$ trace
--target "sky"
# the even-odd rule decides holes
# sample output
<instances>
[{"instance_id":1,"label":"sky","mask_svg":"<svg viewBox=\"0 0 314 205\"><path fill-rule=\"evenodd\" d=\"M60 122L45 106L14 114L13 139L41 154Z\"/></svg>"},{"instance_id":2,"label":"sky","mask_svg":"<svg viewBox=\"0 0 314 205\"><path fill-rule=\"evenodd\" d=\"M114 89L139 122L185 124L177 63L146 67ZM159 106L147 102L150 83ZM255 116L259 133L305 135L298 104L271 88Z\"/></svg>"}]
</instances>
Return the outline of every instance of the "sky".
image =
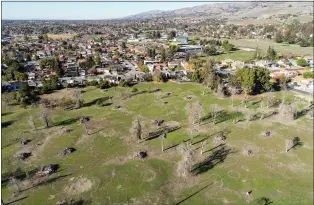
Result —
<instances>
[{"instance_id":1,"label":"sky","mask_svg":"<svg viewBox=\"0 0 314 205\"><path fill-rule=\"evenodd\" d=\"M118 18L140 13L151 10L170 10L182 8L186 7L190 7L212 3L213 2L2 2L2 19L25 19L29 20L34 19L87 19L103 19Z\"/></svg>"}]
</instances>

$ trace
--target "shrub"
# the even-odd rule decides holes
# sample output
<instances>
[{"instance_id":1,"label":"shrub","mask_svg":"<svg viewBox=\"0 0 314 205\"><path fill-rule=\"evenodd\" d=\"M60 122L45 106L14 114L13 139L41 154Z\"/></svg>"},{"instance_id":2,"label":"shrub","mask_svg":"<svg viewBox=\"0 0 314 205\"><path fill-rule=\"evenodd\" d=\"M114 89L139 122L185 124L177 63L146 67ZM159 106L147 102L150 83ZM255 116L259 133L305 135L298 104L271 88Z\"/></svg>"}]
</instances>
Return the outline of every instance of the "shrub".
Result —
<instances>
[{"instance_id":1,"label":"shrub","mask_svg":"<svg viewBox=\"0 0 314 205\"><path fill-rule=\"evenodd\" d=\"M138 89L134 87L134 89L133 87L131 92L137 92L138 90Z\"/></svg>"},{"instance_id":2,"label":"shrub","mask_svg":"<svg viewBox=\"0 0 314 205\"><path fill-rule=\"evenodd\" d=\"M304 78L314 78L314 76L313 72L304 72L303 75Z\"/></svg>"},{"instance_id":3,"label":"shrub","mask_svg":"<svg viewBox=\"0 0 314 205\"><path fill-rule=\"evenodd\" d=\"M298 59L297 61L297 65L300 66L304 67L308 65L307 61L304 59Z\"/></svg>"},{"instance_id":4,"label":"shrub","mask_svg":"<svg viewBox=\"0 0 314 205\"><path fill-rule=\"evenodd\" d=\"M131 85L131 81L129 80L124 80L122 81L118 84L122 87L130 87Z\"/></svg>"},{"instance_id":5,"label":"shrub","mask_svg":"<svg viewBox=\"0 0 314 205\"><path fill-rule=\"evenodd\" d=\"M87 82L86 85L89 86L97 86L99 84L98 81L94 80L93 81Z\"/></svg>"}]
</instances>

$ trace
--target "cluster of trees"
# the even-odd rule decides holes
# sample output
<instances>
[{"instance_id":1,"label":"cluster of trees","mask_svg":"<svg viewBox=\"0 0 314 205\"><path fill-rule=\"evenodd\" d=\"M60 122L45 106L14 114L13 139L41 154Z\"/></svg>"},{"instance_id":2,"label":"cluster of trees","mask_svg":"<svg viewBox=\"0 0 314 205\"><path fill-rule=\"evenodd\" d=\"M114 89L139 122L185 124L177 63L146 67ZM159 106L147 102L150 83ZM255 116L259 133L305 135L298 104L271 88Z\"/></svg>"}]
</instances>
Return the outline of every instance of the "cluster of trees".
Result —
<instances>
[{"instance_id":1,"label":"cluster of trees","mask_svg":"<svg viewBox=\"0 0 314 205\"><path fill-rule=\"evenodd\" d=\"M20 80L25 80L27 76L24 73L24 66L22 64L15 60L9 59L10 60L5 60L4 62L8 67L3 73L2 71L3 79L7 81Z\"/></svg>"},{"instance_id":2,"label":"cluster of trees","mask_svg":"<svg viewBox=\"0 0 314 205\"><path fill-rule=\"evenodd\" d=\"M83 68L84 69L89 69L93 67L95 64L96 66L96 62L95 62L93 57L92 56L88 56L88 57L84 59L79 61L79 67Z\"/></svg>"},{"instance_id":3,"label":"cluster of trees","mask_svg":"<svg viewBox=\"0 0 314 205\"><path fill-rule=\"evenodd\" d=\"M89 86L96 86L98 88L103 89L107 89L115 85L110 82L111 81L100 79L99 81L95 80L88 82L86 82L86 85Z\"/></svg>"},{"instance_id":4,"label":"cluster of trees","mask_svg":"<svg viewBox=\"0 0 314 205\"><path fill-rule=\"evenodd\" d=\"M228 40L224 40L222 43L222 48L227 52L229 52L233 50L234 46L233 44L229 43L229 41Z\"/></svg>"},{"instance_id":5,"label":"cluster of trees","mask_svg":"<svg viewBox=\"0 0 314 205\"><path fill-rule=\"evenodd\" d=\"M156 54L155 48L148 48L147 51L148 56L152 58L154 58Z\"/></svg>"},{"instance_id":6,"label":"cluster of trees","mask_svg":"<svg viewBox=\"0 0 314 205\"><path fill-rule=\"evenodd\" d=\"M266 54L265 58L269 60L275 60L277 57L277 53L274 49L269 46L269 47Z\"/></svg>"},{"instance_id":7,"label":"cluster of trees","mask_svg":"<svg viewBox=\"0 0 314 205\"><path fill-rule=\"evenodd\" d=\"M56 58L44 58L39 61L39 66L41 70L48 69L55 71L56 70L59 68L59 63Z\"/></svg>"},{"instance_id":8,"label":"cluster of trees","mask_svg":"<svg viewBox=\"0 0 314 205\"><path fill-rule=\"evenodd\" d=\"M207 45L222 46L222 42L219 40L212 39L208 40L204 39L205 40L200 40L200 45L204 46Z\"/></svg>"},{"instance_id":9,"label":"cluster of trees","mask_svg":"<svg viewBox=\"0 0 314 205\"><path fill-rule=\"evenodd\" d=\"M168 39L172 39L176 37L176 31L170 31L170 33L168 35Z\"/></svg>"},{"instance_id":10,"label":"cluster of trees","mask_svg":"<svg viewBox=\"0 0 314 205\"><path fill-rule=\"evenodd\" d=\"M34 89L31 88L28 84L29 83L22 83L22 84L19 89L15 96L14 94L13 96L15 97L13 99L23 107L24 107L33 103L39 100L39 96L38 98L39 93L38 90Z\"/></svg>"},{"instance_id":11,"label":"cluster of trees","mask_svg":"<svg viewBox=\"0 0 314 205\"><path fill-rule=\"evenodd\" d=\"M217 91L218 86L221 82L221 78L214 70L214 61L211 59L210 58L203 66L203 62L200 68L198 67L195 68L197 69L193 72L192 76L192 80L195 82L203 83L202 84L204 89L203 90L203 94L205 94L205 89L209 89L213 91Z\"/></svg>"},{"instance_id":12,"label":"cluster of trees","mask_svg":"<svg viewBox=\"0 0 314 205\"><path fill-rule=\"evenodd\" d=\"M296 61L296 62L298 66L300 66L304 67L308 65L308 63L305 59L301 58Z\"/></svg>"},{"instance_id":13,"label":"cluster of trees","mask_svg":"<svg viewBox=\"0 0 314 205\"><path fill-rule=\"evenodd\" d=\"M43 79L42 84L43 85L42 90L43 93L48 93L54 90L60 89L61 87L58 80L58 77L54 75L52 75L48 78Z\"/></svg>"},{"instance_id":14,"label":"cluster of trees","mask_svg":"<svg viewBox=\"0 0 314 205\"><path fill-rule=\"evenodd\" d=\"M209 55L215 55L217 52L217 50L215 46L213 45L209 46L205 46L204 50L204 54L205 53Z\"/></svg>"},{"instance_id":15,"label":"cluster of trees","mask_svg":"<svg viewBox=\"0 0 314 205\"><path fill-rule=\"evenodd\" d=\"M270 71L266 68L253 68L243 67L245 68L237 69L235 76L235 82L239 83L242 87L243 88L246 95L256 94L269 90L272 86L271 82L270 81Z\"/></svg>"},{"instance_id":16,"label":"cluster of trees","mask_svg":"<svg viewBox=\"0 0 314 205\"><path fill-rule=\"evenodd\" d=\"M43 41L41 40L46 40L47 42L48 38L48 34L46 33L44 34L42 34L38 35L38 40ZM27 36L24 36L24 40L28 39L27 38Z\"/></svg>"},{"instance_id":17,"label":"cluster of trees","mask_svg":"<svg viewBox=\"0 0 314 205\"><path fill-rule=\"evenodd\" d=\"M313 36L313 22L301 23L297 20L295 20L289 24L285 25L285 32L280 31L282 30L277 30L277 31L274 38L275 42L280 43L285 42L291 44L298 44L302 47L314 46L313 45L313 37L310 37L311 33Z\"/></svg>"},{"instance_id":18,"label":"cluster of trees","mask_svg":"<svg viewBox=\"0 0 314 205\"><path fill-rule=\"evenodd\" d=\"M150 32L146 32L146 37L148 38L157 39L161 38L161 34L160 31L148 31Z\"/></svg>"},{"instance_id":19,"label":"cluster of trees","mask_svg":"<svg viewBox=\"0 0 314 205\"><path fill-rule=\"evenodd\" d=\"M174 53L178 51L180 47L179 45L175 44L170 44L169 47L170 52Z\"/></svg>"},{"instance_id":20,"label":"cluster of trees","mask_svg":"<svg viewBox=\"0 0 314 205\"><path fill-rule=\"evenodd\" d=\"M314 73L312 72L304 72L303 75L304 78L312 78L313 80L314 76Z\"/></svg>"}]
</instances>

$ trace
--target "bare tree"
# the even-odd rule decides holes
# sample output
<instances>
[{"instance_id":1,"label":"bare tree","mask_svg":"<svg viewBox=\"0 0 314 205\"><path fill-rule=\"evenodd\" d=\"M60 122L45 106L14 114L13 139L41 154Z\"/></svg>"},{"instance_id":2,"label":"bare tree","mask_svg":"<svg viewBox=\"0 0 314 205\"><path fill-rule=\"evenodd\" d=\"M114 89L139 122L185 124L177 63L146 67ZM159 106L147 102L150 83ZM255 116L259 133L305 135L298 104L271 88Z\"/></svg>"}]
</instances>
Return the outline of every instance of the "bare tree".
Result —
<instances>
[{"instance_id":1,"label":"bare tree","mask_svg":"<svg viewBox=\"0 0 314 205\"><path fill-rule=\"evenodd\" d=\"M75 103L75 108L80 108L82 106L83 102L83 95L81 90L77 89L75 91L74 89L73 95Z\"/></svg>"},{"instance_id":2,"label":"bare tree","mask_svg":"<svg viewBox=\"0 0 314 205\"><path fill-rule=\"evenodd\" d=\"M290 120L290 121L295 119L296 111L296 109L295 104L292 104L288 105L284 104L279 111L279 114L286 120Z\"/></svg>"},{"instance_id":3,"label":"bare tree","mask_svg":"<svg viewBox=\"0 0 314 205\"><path fill-rule=\"evenodd\" d=\"M18 180L14 177L11 177L10 179L10 183L14 186L18 193L22 192L21 191L20 189Z\"/></svg>"},{"instance_id":4,"label":"bare tree","mask_svg":"<svg viewBox=\"0 0 314 205\"><path fill-rule=\"evenodd\" d=\"M183 157L182 161L179 162L177 170L178 175L183 177L187 177L191 170L195 160L194 152L191 145L188 143L182 143L178 148L179 152L181 153Z\"/></svg>"},{"instance_id":5,"label":"bare tree","mask_svg":"<svg viewBox=\"0 0 314 205\"><path fill-rule=\"evenodd\" d=\"M241 103L242 101L242 106L244 103L244 107L247 108L247 103L249 102L249 98L250 97L246 96L242 99Z\"/></svg>"},{"instance_id":6,"label":"bare tree","mask_svg":"<svg viewBox=\"0 0 314 205\"><path fill-rule=\"evenodd\" d=\"M253 120L253 119L255 115L254 111L249 109L247 109L245 113L246 115L246 121L248 122L252 120Z\"/></svg>"},{"instance_id":7,"label":"bare tree","mask_svg":"<svg viewBox=\"0 0 314 205\"><path fill-rule=\"evenodd\" d=\"M50 113L48 109L49 108L46 108L44 107L40 114L41 119L44 123L45 124L45 128L48 128L49 127L50 117Z\"/></svg>"},{"instance_id":8,"label":"bare tree","mask_svg":"<svg viewBox=\"0 0 314 205\"><path fill-rule=\"evenodd\" d=\"M234 96L237 95L238 91L239 90L235 87L231 87L231 92L230 90L232 101L232 107L234 107Z\"/></svg>"},{"instance_id":9,"label":"bare tree","mask_svg":"<svg viewBox=\"0 0 314 205\"><path fill-rule=\"evenodd\" d=\"M29 116L28 121L28 125L34 130L36 130L35 120L33 116L31 116L33 115Z\"/></svg>"},{"instance_id":10,"label":"bare tree","mask_svg":"<svg viewBox=\"0 0 314 205\"><path fill-rule=\"evenodd\" d=\"M80 122L83 126L86 134L89 135L89 132L87 131L89 131L87 127L87 123L89 120L89 118L87 117L81 117L80 120Z\"/></svg>"},{"instance_id":11,"label":"bare tree","mask_svg":"<svg viewBox=\"0 0 314 205\"><path fill-rule=\"evenodd\" d=\"M205 151L207 143L207 140L205 140L201 142L201 154L200 152L201 156Z\"/></svg>"},{"instance_id":12,"label":"bare tree","mask_svg":"<svg viewBox=\"0 0 314 205\"><path fill-rule=\"evenodd\" d=\"M287 93L287 88L286 84L282 84L281 87L281 89L283 92L281 103L279 109L281 109L285 102Z\"/></svg>"},{"instance_id":13,"label":"bare tree","mask_svg":"<svg viewBox=\"0 0 314 205\"><path fill-rule=\"evenodd\" d=\"M159 137L161 140L161 149L163 153L164 150L164 140L165 140L167 135L165 131L164 133L162 133Z\"/></svg>"},{"instance_id":14,"label":"bare tree","mask_svg":"<svg viewBox=\"0 0 314 205\"><path fill-rule=\"evenodd\" d=\"M216 124L216 118L218 114L218 113L222 111L222 109L219 105L215 104L214 104L210 106L210 109L211 115L213 119L213 124Z\"/></svg>"},{"instance_id":15,"label":"bare tree","mask_svg":"<svg viewBox=\"0 0 314 205\"><path fill-rule=\"evenodd\" d=\"M302 142L301 142L299 137L295 137L291 140L286 140L286 152L287 152L293 148L297 146L303 145L302 144Z\"/></svg>"},{"instance_id":16,"label":"bare tree","mask_svg":"<svg viewBox=\"0 0 314 205\"><path fill-rule=\"evenodd\" d=\"M264 106L264 98L262 98L260 104L260 108L261 110Z\"/></svg>"},{"instance_id":17,"label":"bare tree","mask_svg":"<svg viewBox=\"0 0 314 205\"><path fill-rule=\"evenodd\" d=\"M4 105L10 106L12 102L14 99L14 93L10 92L6 92L8 93L2 93L2 101L6 104Z\"/></svg>"},{"instance_id":18,"label":"bare tree","mask_svg":"<svg viewBox=\"0 0 314 205\"><path fill-rule=\"evenodd\" d=\"M191 124L191 121L193 125L197 123L200 124L202 115L203 113L203 108L202 104L198 101L190 104L187 104L185 108L188 115L188 117Z\"/></svg>"},{"instance_id":19,"label":"bare tree","mask_svg":"<svg viewBox=\"0 0 314 205\"><path fill-rule=\"evenodd\" d=\"M137 140L142 140L143 138L143 128L144 130L143 121L143 117L139 115L138 115L133 118L132 125L129 131L130 131L130 134Z\"/></svg>"},{"instance_id":20,"label":"bare tree","mask_svg":"<svg viewBox=\"0 0 314 205\"><path fill-rule=\"evenodd\" d=\"M235 125L238 121L238 114L239 116L238 111L239 110L238 106L235 106L233 109L234 114L235 113L234 121Z\"/></svg>"},{"instance_id":21,"label":"bare tree","mask_svg":"<svg viewBox=\"0 0 314 205\"><path fill-rule=\"evenodd\" d=\"M268 96L267 99L267 103L266 107L268 108L272 106L273 106L275 98L272 96Z\"/></svg>"}]
</instances>

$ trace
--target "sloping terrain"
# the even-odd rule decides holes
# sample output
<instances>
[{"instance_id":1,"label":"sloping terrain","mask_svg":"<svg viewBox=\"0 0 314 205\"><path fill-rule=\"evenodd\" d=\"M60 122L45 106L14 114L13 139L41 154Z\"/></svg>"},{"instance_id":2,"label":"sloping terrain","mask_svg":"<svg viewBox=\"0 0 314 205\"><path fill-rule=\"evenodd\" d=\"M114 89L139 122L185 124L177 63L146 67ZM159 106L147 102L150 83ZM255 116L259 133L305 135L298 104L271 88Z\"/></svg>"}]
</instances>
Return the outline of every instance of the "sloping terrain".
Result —
<instances>
[{"instance_id":1,"label":"sloping terrain","mask_svg":"<svg viewBox=\"0 0 314 205\"><path fill-rule=\"evenodd\" d=\"M281 15L287 15L287 14L299 16L312 16L313 12L313 4L310 2L231 2L227 3L221 3L205 4L200 6L190 7L167 11L163 11L157 10L149 11L134 15L126 17L124 19L142 19L160 17L178 17L182 16L187 17L187 16L194 17L200 16L204 17L205 16L219 18L227 18L230 20L249 19L253 18L254 19L266 19L272 16L275 18L279 17Z\"/></svg>"}]
</instances>

